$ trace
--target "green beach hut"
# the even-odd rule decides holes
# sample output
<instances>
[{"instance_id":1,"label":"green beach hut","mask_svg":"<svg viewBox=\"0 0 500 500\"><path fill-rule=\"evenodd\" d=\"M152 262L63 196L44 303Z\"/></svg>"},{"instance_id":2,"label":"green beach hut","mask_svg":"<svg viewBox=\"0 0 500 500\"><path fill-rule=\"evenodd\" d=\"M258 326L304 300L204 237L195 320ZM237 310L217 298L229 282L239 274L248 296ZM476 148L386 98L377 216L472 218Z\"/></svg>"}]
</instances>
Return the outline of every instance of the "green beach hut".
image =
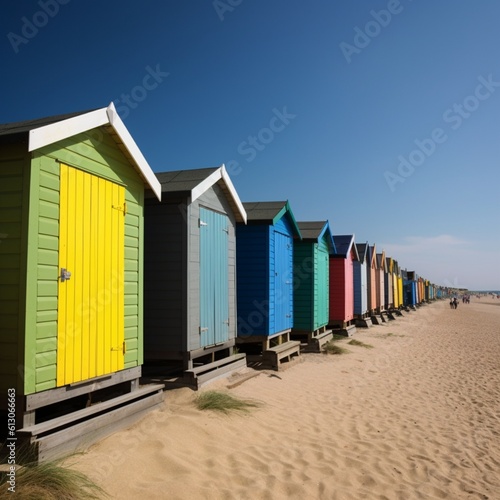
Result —
<instances>
[{"instance_id":1,"label":"green beach hut","mask_svg":"<svg viewBox=\"0 0 500 500\"><path fill-rule=\"evenodd\" d=\"M143 226L144 192L147 185L160 199L162 187L111 103L106 108L0 126L0 395L15 390L17 402L17 427L22 427L26 434L35 435L46 409L63 402L91 414L92 393L116 385L137 396L143 358ZM0 410L5 410L6 398L0 398ZM44 434L58 427L56 419L51 429L45 428Z\"/></svg>"},{"instance_id":2,"label":"green beach hut","mask_svg":"<svg viewBox=\"0 0 500 500\"><path fill-rule=\"evenodd\" d=\"M294 320L292 334L294 338L305 337L308 343L314 345L319 349L325 343L332 338L332 331L326 328L329 322L329 255L336 252L333 238L328 221L297 222L302 237L300 241L297 237L294 241L293 272L294 298Z\"/></svg>"}]
</instances>

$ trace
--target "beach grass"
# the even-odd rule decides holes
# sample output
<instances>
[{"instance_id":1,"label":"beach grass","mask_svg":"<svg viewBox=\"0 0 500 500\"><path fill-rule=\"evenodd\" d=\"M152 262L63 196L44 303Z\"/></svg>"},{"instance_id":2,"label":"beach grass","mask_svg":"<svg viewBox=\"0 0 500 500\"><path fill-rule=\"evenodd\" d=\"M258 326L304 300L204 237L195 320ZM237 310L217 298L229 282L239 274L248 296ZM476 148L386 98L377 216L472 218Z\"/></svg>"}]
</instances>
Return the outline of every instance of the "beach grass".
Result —
<instances>
[{"instance_id":1,"label":"beach grass","mask_svg":"<svg viewBox=\"0 0 500 500\"><path fill-rule=\"evenodd\" d=\"M255 408L261 405L259 402L252 400L244 400L236 397L224 392L216 391L207 391L201 393L196 397L195 402L196 407L200 410L211 410L227 414L234 411L244 412L248 412L250 408Z\"/></svg>"},{"instance_id":2,"label":"beach grass","mask_svg":"<svg viewBox=\"0 0 500 500\"><path fill-rule=\"evenodd\" d=\"M323 348L323 352L326 354L338 355L347 353L350 351L349 350L342 347L334 342L330 341L325 344Z\"/></svg>"},{"instance_id":3,"label":"beach grass","mask_svg":"<svg viewBox=\"0 0 500 500\"><path fill-rule=\"evenodd\" d=\"M346 336L334 333L333 335L332 333L332 337L331 341L337 341L346 339Z\"/></svg>"},{"instance_id":4,"label":"beach grass","mask_svg":"<svg viewBox=\"0 0 500 500\"><path fill-rule=\"evenodd\" d=\"M349 345L351 345L363 347L368 349L372 349L374 346L355 339L353 339L348 342Z\"/></svg>"},{"instance_id":5,"label":"beach grass","mask_svg":"<svg viewBox=\"0 0 500 500\"><path fill-rule=\"evenodd\" d=\"M3 475L0 481L0 500L16 498L27 500L86 500L107 498L108 494L99 486L84 474L73 469L69 466L62 464L62 460L39 463L33 462L17 466L15 480L15 492L9 491L9 484L7 475Z\"/></svg>"}]
</instances>

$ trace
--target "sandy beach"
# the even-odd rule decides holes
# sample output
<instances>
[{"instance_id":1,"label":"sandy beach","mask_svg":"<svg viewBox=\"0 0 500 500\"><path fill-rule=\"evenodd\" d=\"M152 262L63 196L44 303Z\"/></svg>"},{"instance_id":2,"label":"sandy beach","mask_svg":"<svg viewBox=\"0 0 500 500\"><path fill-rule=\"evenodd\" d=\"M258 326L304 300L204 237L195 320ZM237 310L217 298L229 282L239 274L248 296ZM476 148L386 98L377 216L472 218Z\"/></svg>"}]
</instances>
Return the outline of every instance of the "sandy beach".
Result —
<instances>
[{"instance_id":1,"label":"sandy beach","mask_svg":"<svg viewBox=\"0 0 500 500\"><path fill-rule=\"evenodd\" d=\"M229 390L226 385L236 380L214 382L206 388L226 390L239 397L258 400L262 405L246 414L223 415L200 411L192 404L196 393L188 389L166 391L164 407L149 414L132 427L103 440L72 460L74 467L86 473L116 499L339 499L500 499L500 300L473 298L470 305L460 303L458 310L451 310L446 300L424 306L391 322L365 330L358 329L353 339L372 345L373 349L347 344L350 338L338 342L350 351L342 355L304 354L299 362L280 372L264 371Z\"/></svg>"}]
</instances>

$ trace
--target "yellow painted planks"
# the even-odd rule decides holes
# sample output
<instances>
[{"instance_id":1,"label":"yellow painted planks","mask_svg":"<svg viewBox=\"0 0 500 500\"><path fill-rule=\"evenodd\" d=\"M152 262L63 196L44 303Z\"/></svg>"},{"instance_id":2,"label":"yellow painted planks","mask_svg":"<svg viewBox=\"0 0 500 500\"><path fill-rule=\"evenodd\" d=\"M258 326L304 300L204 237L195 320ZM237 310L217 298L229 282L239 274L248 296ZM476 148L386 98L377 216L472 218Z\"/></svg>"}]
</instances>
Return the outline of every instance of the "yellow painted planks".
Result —
<instances>
[{"instance_id":1,"label":"yellow painted planks","mask_svg":"<svg viewBox=\"0 0 500 500\"><path fill-rule=\"evenodd\" d=\"M69 280L59 283L57 385L61 386L114 372L124 367L123 343L124 339L124 210L125 188L109 181L61 164L59 269L65 268L72 273Z\"/></svg>"}]
</instances>

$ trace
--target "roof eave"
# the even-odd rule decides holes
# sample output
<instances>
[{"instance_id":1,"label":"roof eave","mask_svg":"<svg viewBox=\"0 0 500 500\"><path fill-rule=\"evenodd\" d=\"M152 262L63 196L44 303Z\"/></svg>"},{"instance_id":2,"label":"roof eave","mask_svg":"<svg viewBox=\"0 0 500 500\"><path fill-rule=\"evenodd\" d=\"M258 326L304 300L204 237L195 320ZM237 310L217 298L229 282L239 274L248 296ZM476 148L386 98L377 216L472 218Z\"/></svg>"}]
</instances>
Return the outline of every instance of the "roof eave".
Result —
<instances>
[{"instance_id":1,"label":"roof eave","mask_svg":"<svg viewBox=\"0 0 500 500\"><path fill-rule=\"evenodd\" d=\"M92 129L107 125L111 127L114 131L132 160L136 168L140 174L159 200L161 200L161 185L148 163L116 111L114 104L111 102L107 108L103 108L37 128L35 128L29 131L29 138L28 151L34 151L43 147L68 138Z\"/></svg>"},{"instance_id":2,"label":"roof eave","mask_svg":"<svg viewBox=\"0 0 500 500\"><path fill-rule=\"evenodd\" d=\"M292 226L295 231L297 237L301 240L303 239L301 232L292 211L288 199L284 206L272 220L272 224L274 225L288 212L292 225Z\"/></svg>"},{"instance_id":3,"label":"roof eave","mask_svg":"<svg viewBox=\"0 0 500 500\"><path fill-rule=\"evenodd\" d=\"M224 163L220 167L207 177L194 188L191 190L191 202L195 201L199 197L215 184L222 180L223 184L222 188L229 200L233 208L237 222L247 223L247 214L245 209L227 172Z\"/></svg>"}]
</instances>

